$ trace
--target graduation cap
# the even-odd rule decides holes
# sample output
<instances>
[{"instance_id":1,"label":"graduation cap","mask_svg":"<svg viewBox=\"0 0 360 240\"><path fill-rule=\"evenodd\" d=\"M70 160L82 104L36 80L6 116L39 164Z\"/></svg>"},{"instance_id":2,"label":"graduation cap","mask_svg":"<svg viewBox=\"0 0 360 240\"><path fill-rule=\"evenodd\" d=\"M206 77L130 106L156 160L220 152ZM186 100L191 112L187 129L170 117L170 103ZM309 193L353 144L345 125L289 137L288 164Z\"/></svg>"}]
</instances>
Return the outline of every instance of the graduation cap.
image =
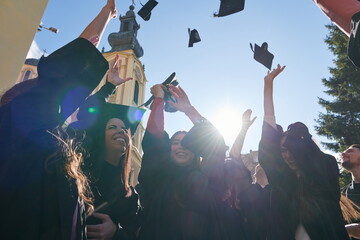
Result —
<instances>
[{"instance_id":1,"label":"graduation cap","mask_svg":"<svg viewBox=\"0 0 360 240\"><path fill-rule=\"evenodd\" d=\"M79 107L91 92L99 83L105 74L109 67L108 62L93 44L89 41L83 38L78 38L55 51L46 57L42 56L39 61L37 68L38 74L38 82L51 82L53 88L57 88L57 86L63 86L59 88L63 91L62 95L58 101L63 103L61 111L63 120L64 120Z\"/></svg>"},{"instance_id":2,"label":"graduation cap","mask_svg":"<svg viewBox=\"0 0 360 240\"><path fill-rule=\"evenodd\" d=\"M108 62L92 43L83 38L78 38L67 44L46 57L42 56L39 61L37 68L40 82L43 78L50 79L54 82L58 82L59 84L63 84L66 82L73 84L79 82L91 85L95 84L96 87L109 67ZM72 78L72 81L64 81L63 77Z\"/></svg>"},{"instance_id":3,"label":"graduation cap","mask_svg":"<svg viewBox=\"0 0 360 240\"><path fill-rule=\"evenodd\" d=\"M201 41L198 31L195 29L194 29L190 31L190 28L188 28L189 38L189 42L188 47L193 47L193 43L196 43Z\"/></svg>"},{"instance_id":4,"label":"graduation cap","mask_svg":"<svg viewBox=\"0 0 360 240\"><path fill-rule=\"evenodd\" d=\"M274 58L274 55L268 51L268 45L265 41L261 46L261 47L256 44L255 45L255 49L253 49L253 47L251 43L250 42L250 46L252 50L254 53L254 59L262 64L270 70L271 70L273 58Z\"/></svg>"},{"instance_id":5,"label":"graduation cap","mask_svg":"<svg viewBox=\"0 0 360 240\"><path fill-rule=\"evenodd\" d=\"M244 9L245 1L246 0L221 0L221 2L219 12L214 14L215 17L221 17L229 15L243 10Z\"/></svg>"},{"instance_id":6,"label":"graduation cap","mask_svg":"<svg viewBox=\"0 0 360 240\"><path fill-rule=\"evenodd\" d=\"M138 11L138 15L146 21L148 21L150 18L152 9L159 3L155 0L150 0Z\"/></svg>"},{"instance_id":7,"label":"graduation cap","mask_svg":"<svg viewBox=\"0 0 360 240\"><path fill-rule=\"evenodd\" d=\"M110 119L113 118L118 118L122 120L127 128L129 128L133 136L146 110L142 108L130 106L125 105L115 104L104 102L101 106L100 113L102 118L104 118L106 122Z\"/></svg>"},{"instance_id":8,"label":"graduation cap","mask_svg":"<svg viewBox=\"0 0 360 240\"><path fill-rule=\"evenodd\" d=\"M351 22L351 29L347 52L349 60L357 67L360 68L360 30L359 26L360 20L360 15L358 12L357 14L353 15Z\"/></svg>"},{"instance_id":9,"label":"graduation cap","mask_svg":"<svg viewBox=\"0 0 360 240\"><path fill-rule=\"evenodd\" d=\"M164 98L165 102L165 106L164 110L167 112L175 112L178 111L167 102L169 101L176 102L176 100L168 90L166 90L165 89L165 94ZM163 85L168 89L170 84L176 86L178 85L178 83L176 79L175 80L176 73L174 72L161 84ZM150 109L152 108L152 105L154 100L154 96L151 96L146 102L139 107L144 106Z\"/></svg>"},{"instance_id":10,"label":"graduation cap","mask_svg":"<svg viewBox=\"0 0 360 240\"><path fill-rule=\"evenodd\" d=\"M106 102L98 102L91 105L88 105L81 107L77 116L79 121L72 124L71 125L73 128L87 130L88 133L93 133L97 132L104 127L111 118L116 118L121 119L124 123L126 127L130 129L133 136L146 110L142 108L124 105L108 103Z\"/></svg>"},{"instance_id":11,"label":"graduation cap","mask_svg":"<svg viewBox=\"0 0 360 240\"><path fill-rule=\"evenodd\" d=\"M189 130L189 131L184 137L181 142L181 145L192 152L201 157L206 157L215 153L223 155L217 157L225 157L225 153L228 148L225 143L224 139L220 132L208 121L206 120L199 124L195 124L195 126Z\"/></svg>"}]
</instances>

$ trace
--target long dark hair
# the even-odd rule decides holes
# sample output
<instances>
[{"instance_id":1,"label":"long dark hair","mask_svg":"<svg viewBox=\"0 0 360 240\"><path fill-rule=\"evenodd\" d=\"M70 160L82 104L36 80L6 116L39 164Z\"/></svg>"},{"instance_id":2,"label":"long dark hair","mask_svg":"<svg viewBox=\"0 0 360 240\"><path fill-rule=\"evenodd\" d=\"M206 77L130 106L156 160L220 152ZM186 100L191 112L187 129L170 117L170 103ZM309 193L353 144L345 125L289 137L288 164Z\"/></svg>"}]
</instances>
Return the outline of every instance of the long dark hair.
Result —
<instances>
[{"instance_id":1,"label":"long dark hair","mask_svg":"<svg viewBox=\"0 0 360 240\"><path fill-rule=\"evenodd\" d=\"M100 176L101 170L104 162L103 158L105 154L105 138L106 124L111 119L104 119L98 127L94 127L86 132L86 142L85 146L91 157L85 160L86 170L90 176L96 178ZM132 142L132 136L130 131L128 128L127 133L129 137L129 143L127 148L125 152L120 159L120 163L122 166L121 180L127 197L131 196L131 191L129 181L129 177L131 169L131 164Z\"/></svg>"},{"instance_id":2,"label":"long dark hair","mask_svg":"<svg viewBox=\"0 0 360 240\"><path fill-rule=\"evenodd\" d=\"M343 194L341 194L340 203L341 210L344 217L344 219L347 223L351 223L360 219L360 207L357 205Z\"/></svg>"},{"instance_id":3,"label":"long dark hair","mask_svg":"<svg viewBox=\"0 0 360 240\"><path fill-rule=\"evenodd\" d=\"M181 130L176 132L171 136L170 141L171 145L172 144L176 136L180 134L187 134L187 131Z\"/></svg>"},{"instance_id":4,"label":"long dark hair","mask_svg":"<svg viewBox=\"0 0 360 240\"><path fill-rule=\"evenodd\" d=\"M324 158L324 153L320 149L318 145L312 140L312 136L309 131L305 124L297 122L290 125L284 135L286 139L283 145L292 155L298 167L300 172L306 176L303 177L319 177L323 171L323 162L320 160Z\"/></svg>"},{"instance_id":5,"label":"long dark hair","mask_svg":"<svg viewBox=\"0 0 360 240\"><path fill-rule=\"evenodd\" d=\"M187 164L187 168L195 169L199 169L200 168L200 164L201 158L195 155L193 160L192 161L188 166ZM171 136L170 141L171 146L176 136L178 136L180 134L185 134L185 135L189 132L182 130L176 132Z\"/></svg>"},{"instance_id":6,"label":"long dark hair","mask_svg":"<svg viewBox=\"0 0 360 240\"><path fill-rule=\"evenodd\" d=\"M298 122L290 125L285 133L286 137L285 141L283 145L290 152L294 159L298 168L298 183L296 199L299 217L304 221L311 221L315 215L321 215L321 207L325 204L330 204L328 199L318 198L319 195L326 196L337 194L339 193L338 177L339 172L337 163L335 157L324 153L314 141L305 124ZM339 207L339 202L335 203L331 203L334 208Z\"/></svg>"},{"instance_id":7,"label":"long dark hair","mask_svg":"<svg viewBox=\"0 0 360 240\"><path fill-rule=\"evenodd\" d=\"M56 151L47 158L45 162L45 170L49 172L59 169L61 174L62 173L69 178L74 180L76 184L77 188L78 195L85 205L86 211L89 213L94 210L93 205L93 196L92 192L90 188L89 181L87 177L82 170L82 166L84 162L84 159L87 153L82 146L82 142L74 136L69 136L61 127L57 127L53 132L48 132L56 138L58 145L57 151Z\"/></svg>"}]
</instances>

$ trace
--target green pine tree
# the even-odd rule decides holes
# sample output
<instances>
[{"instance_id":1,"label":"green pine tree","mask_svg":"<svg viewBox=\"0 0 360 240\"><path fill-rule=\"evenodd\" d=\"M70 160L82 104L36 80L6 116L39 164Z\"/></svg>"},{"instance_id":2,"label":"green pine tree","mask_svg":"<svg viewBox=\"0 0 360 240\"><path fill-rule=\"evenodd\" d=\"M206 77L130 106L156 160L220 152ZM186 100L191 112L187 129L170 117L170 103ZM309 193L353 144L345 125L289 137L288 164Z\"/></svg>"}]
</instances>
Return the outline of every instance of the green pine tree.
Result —
<instances>
[{"instance_id":1,"label":"green pine tree","mask_svg":"<svg viewBox=\"0 0 360 240\"><path fill-rule=\"evenodd\" d=\"M345 150L350 145L356 143L360 143L360 71L347 59L347 47L348 37L343 33L334 25L327 25L330 34L326 37L325 42L328 46L329 50L333 53L335 58L333 60L335 67L328 67L331 75L328 79L322 79L323 84L328 89L324 92L330 96L330 101L319 97L319 104L326 109L326 113L320 113L318 118L316 121L318 125L315 128L318 134L326 137L332 142L323 142L326 148L338 152Z\"/></svg>"}]
</instances>

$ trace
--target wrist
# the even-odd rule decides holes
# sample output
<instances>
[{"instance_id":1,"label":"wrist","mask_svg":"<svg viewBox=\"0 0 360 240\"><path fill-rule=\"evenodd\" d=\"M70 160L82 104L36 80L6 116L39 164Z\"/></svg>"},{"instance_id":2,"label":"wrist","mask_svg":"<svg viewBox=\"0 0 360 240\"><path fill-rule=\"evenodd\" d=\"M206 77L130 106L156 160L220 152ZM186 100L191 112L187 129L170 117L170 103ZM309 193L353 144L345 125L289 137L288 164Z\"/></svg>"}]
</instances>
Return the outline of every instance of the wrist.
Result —
<instances>
[{"instance_id":1,"label":"wrist","mask_svg":"<svg viewBox=\"0 0 360 240\"><path fill-rule=\"evenodd\" d=\"M243 124L240 131L243 132L247 132L250 127L250 125L247 125Z\"/></svg>"},{"instance_id":2,"label":"wrist","mask_svg":"<svg viewBox=\"0 0 360 240\"><path fill-rule=\"evenodd\" d=\"M164 96L158 95L154 95L155 100L156 99L160 99L164 100Z\"/></svg>"},{"instance_id":3,"label":"wrist","mask_svg":"<svg viewBox=\"0 0 360 240\"><path fill-rule=\"evenodd\" d=\"M114 82L109 80L106 82L114 86L115 87L117 87L117 84Z\"/></svg>"},{"instance_id":4,"label":"wrist","mask_svg":"<svg viewBox=\"0 0 360 240\"><path fill-rule=\"evenodd\" d=\"M190 106L186 107L188 108L185 108L183 112L187 115L192 111L195 109L191 104Z\"/></svg>"}]
</instances>

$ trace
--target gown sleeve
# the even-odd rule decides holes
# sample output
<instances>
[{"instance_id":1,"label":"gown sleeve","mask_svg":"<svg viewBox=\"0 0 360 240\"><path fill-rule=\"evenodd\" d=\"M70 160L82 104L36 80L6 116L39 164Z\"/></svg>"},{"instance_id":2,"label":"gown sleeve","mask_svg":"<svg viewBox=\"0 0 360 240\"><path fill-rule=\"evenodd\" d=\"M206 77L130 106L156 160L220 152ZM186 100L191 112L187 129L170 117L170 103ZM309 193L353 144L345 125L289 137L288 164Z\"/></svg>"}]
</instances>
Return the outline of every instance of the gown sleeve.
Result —
<instances>
[{"instance_id":1,"label":"gown sleeve","mask_svg":"<svg viewBox=\"0 0 360 240\"><path fill-rule=\"evenodd\" d=\"M168 134L164 130L164 100L160 98L155 98L149 118L144 136L142 142L143 153L142 160L142 164L141 169L139 175L139 182L144 194L146 195L154 191L158 186L166 176L169 163L170 153L170 142ZM147 196L140 196L145 199Z\"/></svg>"},{"instance_id":2,"label":"gown sleeve","mask_svg":"<svg viewBox=\"0 0 360 240\"><path fill-rule=\"evenodd\" d=\"M96 107L100 105L101 103L105 102L108 97L114 92L115 87L112 83L107 82L100 88L101 89L92 95L86 98L85 102L80 106L79 111L77 115L77 119L81 121L83 121L87 118L92 117L90 116L89 115L89 111L88 111L90 107Z\"/></svg>"}]
</instances>

